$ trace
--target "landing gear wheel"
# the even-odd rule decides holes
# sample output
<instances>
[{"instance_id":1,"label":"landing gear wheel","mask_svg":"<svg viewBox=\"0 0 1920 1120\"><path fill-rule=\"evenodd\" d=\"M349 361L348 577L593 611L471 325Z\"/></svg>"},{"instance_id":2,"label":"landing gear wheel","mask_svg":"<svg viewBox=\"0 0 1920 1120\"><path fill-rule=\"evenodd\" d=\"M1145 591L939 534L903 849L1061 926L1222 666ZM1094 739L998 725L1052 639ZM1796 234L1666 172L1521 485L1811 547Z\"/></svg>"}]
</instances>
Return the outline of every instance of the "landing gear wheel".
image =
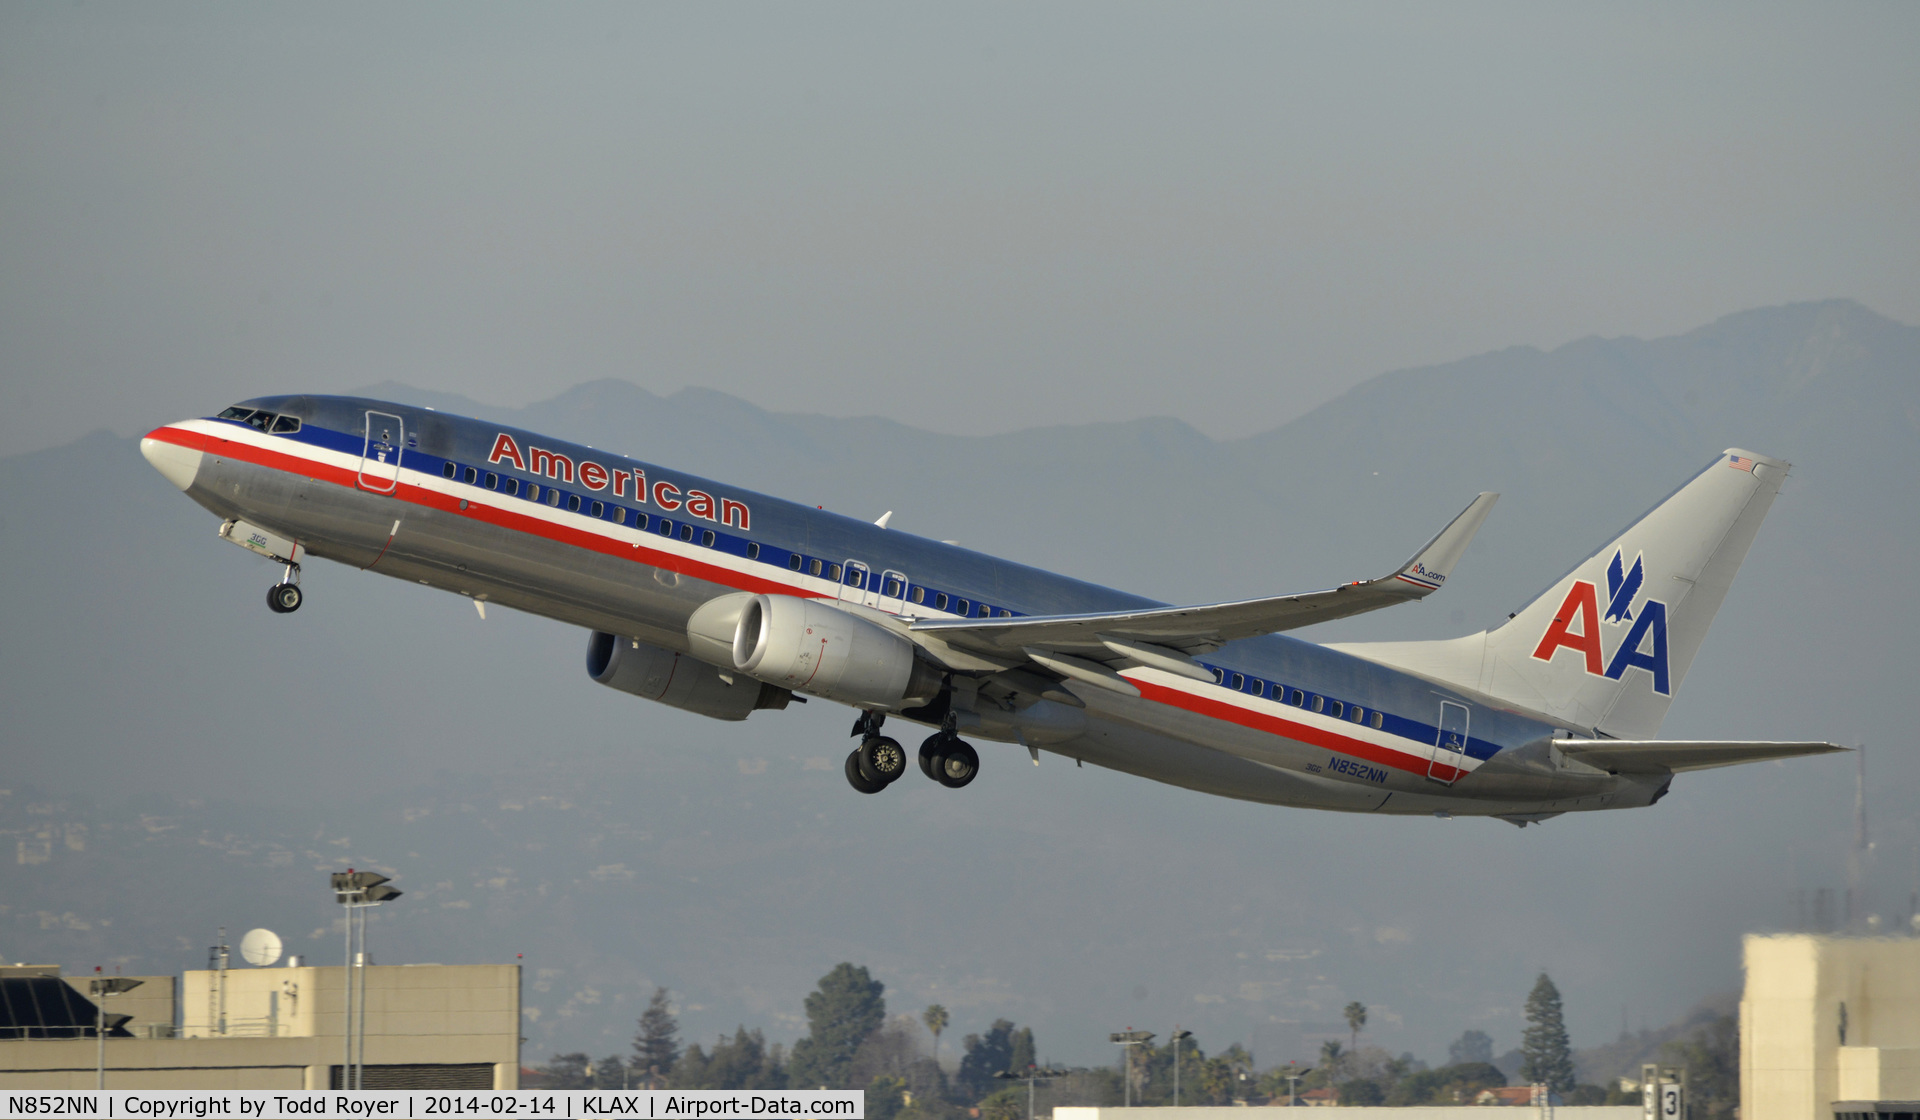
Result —
<instances>
[{"instance_id":1,"label":"landing gear wheel","mask_svg":"<svg viewBox=\"0 0 1920 1120\"><path fill-rule=\"evenodd\" d=\"M940 732L926 739L918 749L918 758L919 766L924 776L931 780L938 780L938 772L939 760L946 746L954 738L949 732Z\"/></svg>"},{"instance_id":2,"label":"landing gear wheel","mask_svg":"<svg viewBox=\"0 0 1920 1120\"><path fill-rule=\"evenodd\" d=\"M885 788L885 783L869 781L861 772L859 760L860 751L856 749L847 756L844 768L845 775L850 785L857 791L863 794L875 794Z\"/></svg>"},{"instance_id":3,"label":"landing gear wheel","mask_svg":"<svg viewBox=\"0 0 1920 1120\"><path fill-rule=\"evenodd\" d=\"M892 783L905 773L906 757L903 747L895 740L884 736L874 736L864 740L854 753L857 767L864 779L884 786Z\"/></svg>"},{"instance_id":4,"label":"landing gear wheel","mask_svg":"<svg viewBox=\"0 0 1920 1120\"><path fill-rule=\"evenodd\" d=\"M303 600L303 595L298 585L291 583L280 583L270 588L267 595L267 601L270 609L277 613L291 613L299 608Z\"/></svg>"},{"instance_id":5,"label":"landing gear wheel","mask_svg":"<svg viewBox=\"0 0 1920 1120\"><path fill-rule=\"evenodd\" d=\"M944 734L931 738L922 746L920 756L923 770L945 787L957 789L964 787L974 779L979 769L979 758L973 747L955 736Z\"/></svg>"}]
</instances>

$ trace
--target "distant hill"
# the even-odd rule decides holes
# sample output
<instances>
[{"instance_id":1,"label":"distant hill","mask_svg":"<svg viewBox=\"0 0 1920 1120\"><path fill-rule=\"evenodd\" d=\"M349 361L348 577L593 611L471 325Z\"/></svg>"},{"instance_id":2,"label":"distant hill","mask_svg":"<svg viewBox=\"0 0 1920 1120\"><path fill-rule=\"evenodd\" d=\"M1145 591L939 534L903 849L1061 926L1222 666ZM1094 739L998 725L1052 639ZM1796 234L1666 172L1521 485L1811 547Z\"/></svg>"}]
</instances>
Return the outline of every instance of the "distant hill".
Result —
<instances>
[{"instance_id":1,"label":"distant hill","mask_svg":"<svg viewBox=\"0 0 1920 1120\"><path fill-rule=\"evenodd\" d=\"M621 1049L653 984L675 989L694 1039L745 1023L790 1040L805 990L840 959L871 966L899 1010L946 1003L956 1038L1004 1016L1034 1026L1047 1059L1105 1062L1108 1030L1178 1021L1214 1050L1266 1023L1334 1021L1357 998L1380 1045L1436 1058L1464 1028L1516 1043L1525 992L1542 968L1560 985L1577 1046L1616 1037L1621 1004L1649 1023L1679 1020L1703 994L1738 987L1738 934L1788 920L1794 889L1834 884L1851 823L1852 766L1821 758L1689 776L1654 810L1564 818L1523 832L1495 822L1372 819L1240 805L990 746L980 782L960 794L916 781L869 799L845 789L846 713L821 703L721 726L594 687L582 675L583 633L504 611L482 622L466 601L323 563L307 572L308 606L285 618L264 609L269 567L230 545L122 440L98 434L57 449L0 459L0 703L0 817L15 859L0 866L0 957L157 971L199 966L215 926L271 925L323 961L335 950L321 873L347 863L392 868L408 897L377 915L380 960L506 960L527 953L528 1061L556 1051ZM1896 707L1911 688L1910 646L1920 609L1897 585L1898 561L1920 545L1912 454L1920 439L1920 331L1844 301L1752 310L1665 340L1589 339L1547 352L1521 348L1376 378L1297 420L1249 440L1214 441L1170 419L1048 428L975 438L927 433L888 421L774 414L718 393L599 382L511 411L386 384L377 395L508 420L869 518L894 509L892 525L1179 602L1311 588L1386 571L1483 488L1506 495L1455 578L1431 601L1321 628L1311 637L1449 636L1497 621L1729 444L1787 457L1797 465L1665 727L1669 736L1824 736L1870 744L1871 812L1883 852L1913 851L1919 767ZM1018 408L953 386L955 410ZM1880 896L1905 900L1904 870L1887 863Z\"/></svg>"}]
</instances>

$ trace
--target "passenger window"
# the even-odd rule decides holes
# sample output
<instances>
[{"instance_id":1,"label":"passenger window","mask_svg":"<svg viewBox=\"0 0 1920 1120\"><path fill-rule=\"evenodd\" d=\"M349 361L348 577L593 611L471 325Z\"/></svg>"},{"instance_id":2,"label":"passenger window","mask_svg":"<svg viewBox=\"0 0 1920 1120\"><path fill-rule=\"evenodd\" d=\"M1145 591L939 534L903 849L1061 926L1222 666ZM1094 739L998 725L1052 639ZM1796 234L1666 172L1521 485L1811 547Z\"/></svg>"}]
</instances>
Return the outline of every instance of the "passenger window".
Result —
<instances>
[{"instance_id":1,"label":"passenger window","mask_svg":"<svg viewBox=\"0 0 1920 1120\"><path fill-rule=\"evenodd\" d=\"M1010 610L1002 608L998 612L998 616L1002 618L1009 618L1012 616Z\"/></svg>"},{"instance_id":2,"label":"passenger window","mask_svg":"<svg viewBox=\"0 0 1920 1120\"><path fill-rule=\"evenodd\" d=\"M1382 713L1376 710L1372 714L1370 718L1370 725L1377 730L1382 728L1384 722Z\"/></svg>"},{"instance_id":3,"label":"passenger window","mask_svg":"<svg viewBox=\"0 0 1920 1120\"><path fill-rule=\"evenodd\" d=\"M478 476L478 472L476 468L468 467L464 469L462 480L467 484L472 484L476 483Z\"/></svg>"},{"instance_id":4,"label":"passenger window","mask_svg":"<svg viewBox=\"0 0 1920 1120\"><path fill-rule=\"evenodd\" d=\"M714 532L710 530L703 530L701 536L701 544L705 547L710 548L714 546L716 540L716 536Z\"/></svg>"},{"instance_id":5,"label":"passenger window","mask_svg":"<svg viewBox=\"0 0 1920 1120\"><path fill-rule=\"evenodd\" d=\"M486 472L484 483L488 489L493 490L498 489L499 476L493 472Z\"/></svg>"},{"instance_id":6,"label":"passenger window","mask_svg":"<svg viewBox=\"0 0 1920 1120\"><path fill-rule=\"evenodd\" d=\"M1304 705L1304 694L1301 690L1295 689L1290 693L1289 703L1296 707Z\"/></svg>"},{"instance_id":7,"label":"passenger window","mask_svg":"<svg viewBox=\"0 0 1920 1120\"><path fill-rule=\"evenodd\" d=\"M912 590L911 596L912 600L915 604L923 604L925 600L925 589L921 587L917 587Z\"/></svg>"},{"instance_id":8,"label":"passenger window","mask_svg":"<svg viewBox=\"0 0 1920 1120\"><path fill-rule=\"evenodd\" d=\"M504 485L502 488L504 493L511 496L516 494L518 490L519 484L518 480L509 478L505 480Z\"/></svg>"},{"instance_id":9,"label":"passenger window","mask_svg":"<svg viewBox=\"0 0 1920 1120\"><path fill-rule=\"evenodd\" d=\"M810 562L808 569L810 575L817 577L823 574L823 563L820 559L815 559Z\"/></svg>"},{"instance_id":10,"label":"passenger window","mask_svg":"<svg viewBox=\"0 0 1920 1120\"><path fill-rule=\"evenodd\" d=\"M1231 687L1237 691L1244 688L1245 682L1243 675L1238 673L1233 673L1231 680Z\"/></svg>"},{"instance_id":11,"label":"passenger window","mask_svg":"<svg viewBox=\"0 0 1920 1120\"><path fill-rule=\"evenodd\" d=\"M570 512L580 512L582 505L581 497L578 495L568 495L567 500L567 507Z\"/></svg>"},{"instance_id":12,"label":"passenger window","mask_svg":"<svg viewBox=\"0 0 1920 1120\"><path fill-rule=\"evenodd\" d=\"M856 568L848 568L845 581L848 586L856 588L863 588L866 573Z\"/></svg>"},{"instance_id":13,"label":"passenger window","mask_svg":"<svg viewBox=\"0 0 1920 1120\"><path fill-rule=\"evenodd\" d=\"M971 604L969 600L962 599L957 601L955 608L955 612L964 617L969 616L971 612Z\"/></svg>"},{"instance_id":14,"label":"passenger window","mask_svg":"<svg viewBox=\"0 0 1920 1120\"><path fill-rule=\"evenodd\" d=\"M694 527L689 523L683 523L680 528L679 535L681 540L689 542L693 539Z\"/></svg>"},{"instance_id":15,"label":"passenger window","mask_svg":"<svg viewBox=\"0 0 1920 1120\"><path fill-rule=\"evenodd\" d=\"M617 524L626 524L627 516L628 511L623 507L615 506L612 511L612 520Z\"/></svg>"},{"instance_id":16,"label":"passenger window","mask_svg":"<svg viewBox=\"0 0 1920 1120\"><path fill-rule=\"evenodd\" d=\"M448 479L454 479L456 472L456 464L451 461L447 461L443 466L443 476Z\"/></svg>"},{"instance_id":17,"label":"passenger window","mask_svg":"<svg viewBox=\"0 0 1920 1120\"><path fill-rule=\"evenodd\" d=\"M634 511L634 524L637 530L645 532L648 527L648 519L647 515L639 511Z\"/></svg>"},{"instance_id":18,"label":"passenger window","mask_svg":"<svg viewBox=\"0 0 1920 1120\"><path fill-rule=\"evenodd\" d=\"M746 555L749 560L758 560L760 553L760 545L756 542L749 542L746 547Z\"/></svg>"},{"instance_id":19,"label":"passenger window","mask_svg":"<svg viewBox=\"0 0 1920 1120\"><path fill-rule=\"evenodd\" d=\"M832 581L838 583L841 577L841 565L837 564L829 564L827 567L827 578Z\"/></svg>"},{"instance_id":20,"label":"passenger window","mask_svg":"<svg viewBox=\"0 0 1920 1120\"><path fill-rule=\"evenodd\" d=\"M1323 711L1325 707L1325 699L1317 695L1312 698L1310 709L1314 712L1318 713Z\"/></svg>"},{"instance_id":21,"label":"passenger window","mask_svg":"<svg viewBox=\"0 0 1920 1120\"><path fill-rule=\"evenodd\" d=\"M800 554L790 554L788 564L789 569L796 572L800 570L803 563L803 559Z\"/></svg>"},{"instance_id":22,"label":"passenger window","mask_svg":"<svg viewBox=\"0 0 1920 1120\"><path fill-rule=\"evenodd\" d=\"M1341 717L1343 713L1343 704L1339 700L1329 701L1329 713L1336 719Z\"/></svg>"},{"instance_id":23,"label":"passenger window","mask_svg":"<svg viewBox=\"0 0 1920 1120\"><path fill-rule=\"evenodd\" d=\"M590 516L597 518L604 517L605 511L604 503L598 500L594 500L591 504L590 509Z\"/></svg>"},{"instance_id":24,"label":"passenger window","mask_svg":"<svg viewBox=\"0 0 1920 1120\"><path fill-rule=\"evenodd\" d=\"M1363 721L1365 714L1365 710L1359 706L1355 706L1351 708L1348 717L1350 721L1357 724Z\"/></svg>"},{"instance_id":25,"label":"passenger window","mask_svg":"<svg viewBox=\"0 0 1920 1120\"><path fill-rule=\"evenodd\" d=\"M1249 686L1248 691L1253 695L1257 697L1262 695L1266 684L1261 680L1257 678L1249 678Z\"/></svg>"},{"instance_id":26,"label":"passenger window","mask_svg":"<svg viewBox=\"0 0 1920 1120\"><path fill-rule=\"evenodd\" d=\"M1223 669L1215 668L1211 670L1217 684L1225 685L1227 678L1226 672Z\"/></svg>"},{"instance_id":27,"label":"passenger window","mask_svg":"<svg viewBox=\"0 0 1920 1120\"><path fill-rule=\"evenodd\" d=\"M935 597L935 606L937 610L944 611L947 609L949 601L948 595L944 593L937 593Z\"/></svg>"},{"instance_id":28,"label":"passenger window","mask_svg":"<svg viewBox=\"0 0 1920 1120\"><path fill-rule=\"evenodd\" d=\"M670 519L662 518L657 521L657 530L660 535L667 537L672 536L673 530L673 523Z\"/></svg>"},{"instance_id":29,"label":"passenger window","mask_svg":"<svg viewBox=\"0 0 1920 1120\"><path fill-rule=\"evenodd\" d=\"M302 422L297 418L283 415L276 418L271 431L275 434L289 434L299 431Z\"/></svg>"}]
</instances>

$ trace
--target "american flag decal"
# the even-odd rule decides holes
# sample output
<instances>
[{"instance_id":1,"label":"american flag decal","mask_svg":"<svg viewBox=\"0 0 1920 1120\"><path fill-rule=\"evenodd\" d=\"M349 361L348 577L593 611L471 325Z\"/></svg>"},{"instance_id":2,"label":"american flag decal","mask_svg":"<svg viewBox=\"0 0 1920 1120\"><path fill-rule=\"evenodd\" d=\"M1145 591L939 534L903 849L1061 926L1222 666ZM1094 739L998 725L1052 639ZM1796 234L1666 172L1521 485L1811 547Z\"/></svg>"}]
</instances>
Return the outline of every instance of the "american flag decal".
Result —
<instances>
[{"instance_id":1,"label":"american flag decal","mask_svg":"<svg viewBox=\"0 0 1920 1120\"><path fill-rule=\"evenodd\" d=\"M1735 455L1730 457L1727 465L1734 469L1746 471L1750 473L1754 470L1755 460Z\"/></svg>"}]
</instances>

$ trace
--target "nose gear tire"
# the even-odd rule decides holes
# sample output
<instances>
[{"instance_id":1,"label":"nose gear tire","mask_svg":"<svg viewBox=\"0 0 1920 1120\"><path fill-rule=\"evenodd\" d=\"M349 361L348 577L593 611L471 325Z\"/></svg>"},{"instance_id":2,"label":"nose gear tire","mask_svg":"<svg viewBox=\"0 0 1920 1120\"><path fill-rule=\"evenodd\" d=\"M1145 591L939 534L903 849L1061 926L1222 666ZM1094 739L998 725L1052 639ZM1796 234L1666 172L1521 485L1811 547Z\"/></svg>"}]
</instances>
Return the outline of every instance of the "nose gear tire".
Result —
<instances>
[{"instance_id":1,"label":"nose gear tire","mask_svg":"<svg viewBox=\"0 0 1920 1120\"><path fill-rule=\"evenodd\" d=\"M303 600L303 595L298 585L290 583L281 583L269 588L267 599L270 609L277 613L291 613L299 608Z\"/></svg>"}]
</instances>

